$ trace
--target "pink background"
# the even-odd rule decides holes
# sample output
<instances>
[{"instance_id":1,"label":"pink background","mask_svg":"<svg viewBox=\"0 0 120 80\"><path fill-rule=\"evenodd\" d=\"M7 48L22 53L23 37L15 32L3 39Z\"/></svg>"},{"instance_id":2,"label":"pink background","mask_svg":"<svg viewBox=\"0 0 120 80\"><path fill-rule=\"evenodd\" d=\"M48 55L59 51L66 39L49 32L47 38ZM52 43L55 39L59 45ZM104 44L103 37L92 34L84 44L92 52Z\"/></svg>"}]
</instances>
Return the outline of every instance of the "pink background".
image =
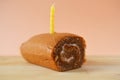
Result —
<instances>
[{"instance_id":1,"label":"pink background","mask_svg":"<svg viewBox=\"0 0 120 80\"><path fill-rule=\"evenodd\" d=\"M89 55L120 55L120 0L55 0L56 13L55 14L55 28L56 32L69 32L77 34L83 36L86 40L87 45L86 54ZM20 52L19 48L22 42L26 41L28 39L34 35L38 34L43 33L49 32L49 17L50 7L52 3L52 0L0 0L0 56L15 55L20 55Z\"/></svg>"}]
</instances>

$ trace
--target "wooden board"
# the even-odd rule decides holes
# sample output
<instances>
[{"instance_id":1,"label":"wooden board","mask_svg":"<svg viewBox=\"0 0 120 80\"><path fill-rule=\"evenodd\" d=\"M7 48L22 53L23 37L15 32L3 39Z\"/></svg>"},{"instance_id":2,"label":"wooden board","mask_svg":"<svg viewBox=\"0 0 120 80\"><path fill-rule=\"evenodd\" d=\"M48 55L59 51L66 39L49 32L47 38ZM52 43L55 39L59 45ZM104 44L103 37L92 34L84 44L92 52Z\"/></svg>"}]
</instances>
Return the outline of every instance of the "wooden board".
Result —
<instances>
[{"instance_id":1,"label":"wooden board","mask_svg":"<svg viewBox=\"0 0 120 80\"><path fill-rule=\"evenodd\" d=\"M95 56L87 56L87 61L82 67L82 68L77 69L65 72L59 72L55 71L42 67L26 62L23 58L19 56L20 57L15 56L9 57L2 57L1 55L0 60L0 80L120 80L120 56L109 57L105 56L107 57L99 56L101 57Z\"/></svg>"}]
</instances>

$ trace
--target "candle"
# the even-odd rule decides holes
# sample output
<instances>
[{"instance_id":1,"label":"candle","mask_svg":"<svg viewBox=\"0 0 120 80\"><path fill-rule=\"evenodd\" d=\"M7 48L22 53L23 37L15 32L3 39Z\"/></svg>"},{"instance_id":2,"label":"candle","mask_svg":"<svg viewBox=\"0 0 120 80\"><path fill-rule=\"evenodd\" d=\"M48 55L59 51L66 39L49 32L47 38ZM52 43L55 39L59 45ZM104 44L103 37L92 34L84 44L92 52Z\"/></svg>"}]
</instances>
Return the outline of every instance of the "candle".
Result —
<instances>
[{"instance_id":1,"label":"candle","mask_svg":"<svg viewBox=\"0 0 120 80\"><path fill-rule=\"evenodd\" d=\"M54 17L55 9L54 5L52 5L50 11L50 34L54 34Z\"/></svg>"}]
</instances>

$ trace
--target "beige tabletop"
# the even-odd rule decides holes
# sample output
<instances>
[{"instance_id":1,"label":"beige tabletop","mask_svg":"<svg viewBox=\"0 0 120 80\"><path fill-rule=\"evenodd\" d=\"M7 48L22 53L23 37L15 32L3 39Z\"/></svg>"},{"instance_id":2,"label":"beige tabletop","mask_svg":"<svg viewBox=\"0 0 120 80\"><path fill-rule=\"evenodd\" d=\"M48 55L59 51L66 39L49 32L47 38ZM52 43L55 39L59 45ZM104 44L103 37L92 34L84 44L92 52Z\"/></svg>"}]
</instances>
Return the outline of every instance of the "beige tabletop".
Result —
<instances>
[{"instance_id":1,"label":"beige tabletop","mask_svg":"<svg viewBox=\"0 0 120 80\"><path fill-rule=\"evenodd\" d=\"M87 61L82 67L82 68L77 69L65 72L59 72L55 71L42 67L38 66L28 63L20 56L14 56L10 57L10 56L5 57L1 56L0 59L0 80L120 80L120 56L116 56L112 57L108 56L87 56Z\"/></svg>"}]
</instances>

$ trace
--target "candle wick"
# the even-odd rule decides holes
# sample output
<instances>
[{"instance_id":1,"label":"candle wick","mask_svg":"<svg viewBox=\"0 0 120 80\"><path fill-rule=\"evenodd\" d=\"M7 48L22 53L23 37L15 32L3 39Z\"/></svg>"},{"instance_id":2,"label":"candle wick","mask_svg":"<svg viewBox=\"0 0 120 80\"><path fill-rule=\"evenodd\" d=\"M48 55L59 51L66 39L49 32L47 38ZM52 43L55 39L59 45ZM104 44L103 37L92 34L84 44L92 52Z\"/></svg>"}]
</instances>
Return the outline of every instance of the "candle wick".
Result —
<instances>
[{"instance_id":1,"label":"candle wick","mask_svg":"<svg viewBox=\"0 0 120 80\"><path fill-rule=\"evenodd\" d=\"M55 0L53 0L52 3L54 6L55 4Z\"/></svg>"}]
</instances>

